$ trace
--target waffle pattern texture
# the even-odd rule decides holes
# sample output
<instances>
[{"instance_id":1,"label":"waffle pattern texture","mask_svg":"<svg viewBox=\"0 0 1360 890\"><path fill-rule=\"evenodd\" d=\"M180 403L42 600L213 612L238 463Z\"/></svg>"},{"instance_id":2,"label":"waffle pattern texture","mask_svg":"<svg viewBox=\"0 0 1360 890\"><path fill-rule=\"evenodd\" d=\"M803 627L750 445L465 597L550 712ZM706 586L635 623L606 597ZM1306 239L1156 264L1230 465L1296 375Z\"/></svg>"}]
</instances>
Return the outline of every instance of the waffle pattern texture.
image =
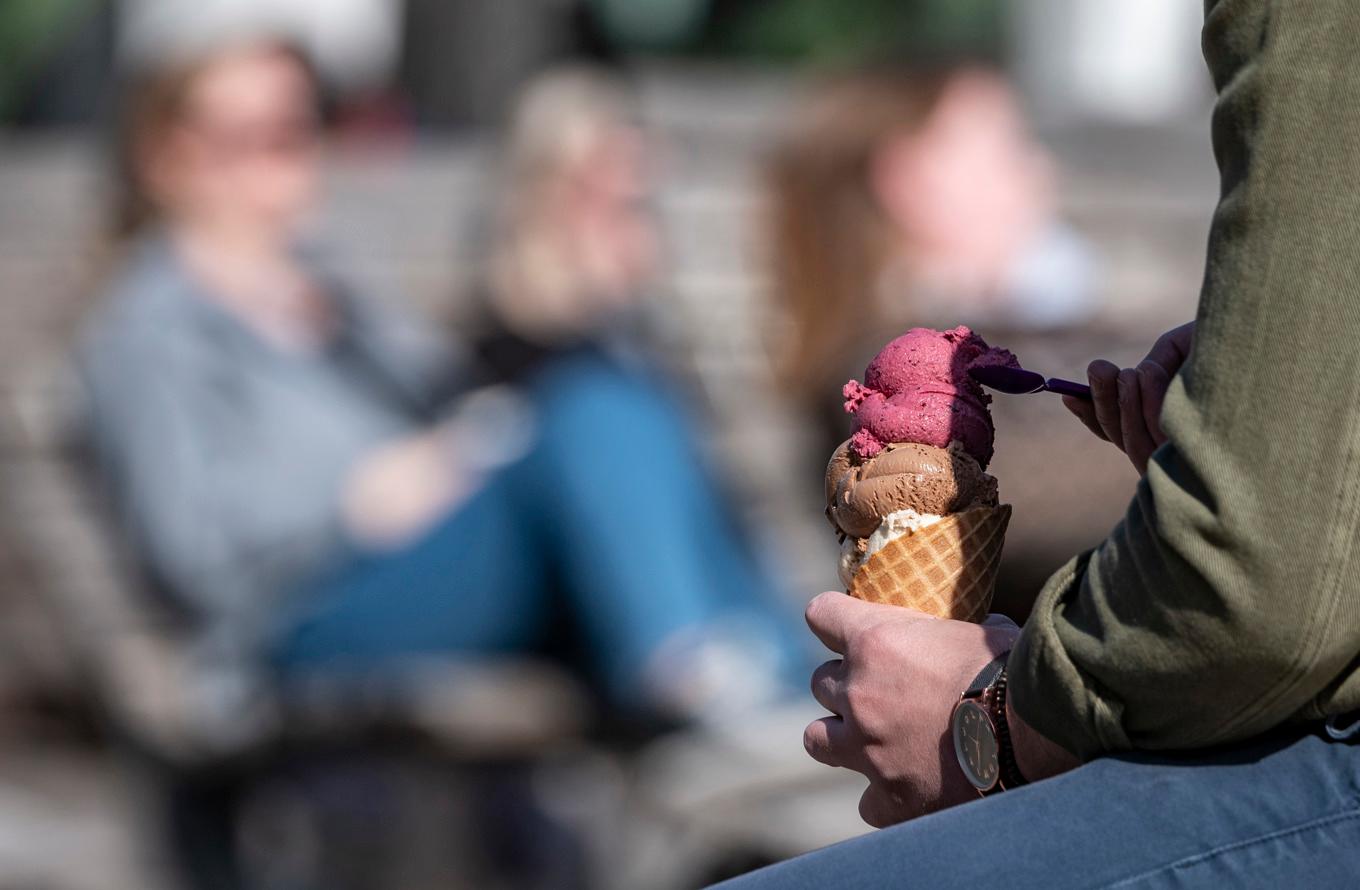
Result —
<instances>
[{"instance_id":1,"label":"waffle pattern texture","mask_svg":"<svg viewBox=\"0 0 1360 890\"><path fill-rule=\"evenodd\" d=\"M897 538L872 555L854 576L848 594L863 600L911 608L942 618L978 622L987 615L993 596L1011 505L988 508L978 508L947 516L938 522Z\"/></svg>"}]
</instances>

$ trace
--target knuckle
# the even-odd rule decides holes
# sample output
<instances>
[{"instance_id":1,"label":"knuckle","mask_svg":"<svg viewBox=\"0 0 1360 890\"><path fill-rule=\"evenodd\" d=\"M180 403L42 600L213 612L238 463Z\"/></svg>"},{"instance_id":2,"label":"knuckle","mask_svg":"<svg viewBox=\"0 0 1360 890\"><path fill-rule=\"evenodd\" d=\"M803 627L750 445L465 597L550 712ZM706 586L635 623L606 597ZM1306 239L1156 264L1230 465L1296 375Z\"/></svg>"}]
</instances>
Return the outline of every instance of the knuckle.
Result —
<instances>
[{"instance_id":1,"label":"knuckle","mask_svg":"<svg viewBox=\"0 0 1360 890\"><path fill-rule=\"evenodd\" d=\"M810 684L812 690L815 695L825 691L829 692L835 681L835 672L840 662L830 661L820 665L812 672Z\"/></svg>"},{"instance_id":2,"label":"knuckle","mask_svg":"<svg viewBox=\"0 0 1360 890\"><path fill-rule=\"evenodd\" d=\"M840 766L842 761L838 753L834 750L830 733L825 720L817 720L807 725L804 730L803 737L803 743L806 753L813 759L821 763L831 766Z\"/></svg>"},{"instance_id":3,"label":"knuckle","mask_svg":"<svg viewBox=\"0 0 1360 890\"><path fill-rule=\"evenodd\" d=\"M883 819L882 809L875 788L871 785L861 796L858 806L858 812L861 819L867 824L875 828L882 828L886 824Z\"/></svg>"},{"instance_id":4,"label":"knuckle","mask_svg":"<svg viewBox=\"0 0 1360 890\"><path fill-rule=\"evenodd\" d=\"M872 664L880 662L891 657L893 645L884 625L876 625L861 632L854 642L856 651L864 662Z\"/></svg>"},{"instance_id":5,"label":"knuckle","mask_svg":"<svg viewBox=\"0 0 1360 890\"><path fill-rule=\"evenodd\" d=\"M855 719L857 723L868 708L873 695L867 690L863 682L856 680L852 680L845 685L844 696L847 712L846 719Z\"/></svg>"},{"instance_id":6,"label":"knuckle","mask_svg":"<svg viewBox=\"0 0 1360 890\"><path fill-rule=\"evenodd\" d=\"M1117 379L1117 401L1122 410L1130 405L1137 394L1137 380L1136 373L1131 369L1122 370Z\"/></svg>"},{"instance_id":7,"label":"knuckle","mask_svg":"<svg viewBox=\"0 0 1360 890\"><path fill-rule=\"evenodd\" d=\"M890 827L908 818L909 810L904 802L899 801L878 781L871 779L870 785L861 796L858 808L861 819L871 827L879 829Z\"/></svg>"},{"instance_id":8,"label":"knuckle","mask_svg":"<svg viewBox=\"0 0 1360 890\"><path fill-rule=\"evenodd\" d=\"M805 727L802 738L804 747L807 752L815 756L822 750L823 746L822 735L819 730L820 724L814 722Z\"/></svg>"},{"instance_id":9,"label":"knuckle","mask_svg":"<svg viewBox=\"0 0 1360 890\"><path fill-rule=\"evenodd\" d=\"M1104 359L1098 359L1091 362L1087 368L1088 375L1093 385L1107 387L1112 384L1119 371L1119 367Z\"/></svg>"},{"instance_id":10,"label":"knuckle","mask_svg":"<svg viewBox=\"0 0 1360 890\"><path fill-rule=\"evenodd\" d=\"M816 626L820 624L824 613L828 606L827 599L829 593L822 593L810 600L805 608L804 616L807 623L811 626Z\"/></svg>"}]
</instances>

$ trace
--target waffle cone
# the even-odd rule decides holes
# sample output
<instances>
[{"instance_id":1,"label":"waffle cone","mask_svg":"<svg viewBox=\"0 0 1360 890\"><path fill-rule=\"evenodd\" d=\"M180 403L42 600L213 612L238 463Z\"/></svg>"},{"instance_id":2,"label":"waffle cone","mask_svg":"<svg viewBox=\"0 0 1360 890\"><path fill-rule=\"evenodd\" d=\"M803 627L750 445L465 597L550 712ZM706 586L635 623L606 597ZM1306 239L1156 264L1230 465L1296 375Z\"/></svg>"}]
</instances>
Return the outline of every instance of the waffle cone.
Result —
<instances>
[{"instance_id":1,"label":"waffle cone","mask_svg":"<svg viewBox=\"0 0 1360 890\"><path fill-rule=\"evenodd\" d=\"M868 559L852 578L848 593L862 600L908 607L940 617L973 622L981 621L988 613L995 586L1005 534L1011 512L1010 505L974 509L946 516L940 521L892 540Z\"/></svg>"}]
</instances>

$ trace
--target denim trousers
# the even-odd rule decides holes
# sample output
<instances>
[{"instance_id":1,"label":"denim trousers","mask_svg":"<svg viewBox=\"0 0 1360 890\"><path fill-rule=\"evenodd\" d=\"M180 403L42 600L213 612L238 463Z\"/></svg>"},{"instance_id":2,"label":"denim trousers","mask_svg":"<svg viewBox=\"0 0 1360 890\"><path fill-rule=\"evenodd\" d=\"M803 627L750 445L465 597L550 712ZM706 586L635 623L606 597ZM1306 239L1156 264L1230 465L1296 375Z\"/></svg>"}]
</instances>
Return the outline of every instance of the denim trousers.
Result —
<instances>
[{"instance_id":1,"label":"denim trousers","mask_svg":"<svg viewBox=\"0 0 1360 890\"><path fill-rule=\"evenodd\" d=\"M1330 740L1321 733L1296 729L1240 745L1181 755L1128 754L1097 759L1067 774L982 799L793 859L720 885L725 890L988 887L1006 890L1085 888L1270 888L1360 888L1360 743Z\"/></svg>"},{"instance_id":2,"label":"denim trousers","mask_svg":"<svg viewBox=\"0 0 1360 890\"><path fill-rule=\"evenodd\" d=\"M706 469L684 412L657 377L622 367L600 354L588 353L561 360L539 374L526 388L537 432L525 457L495 472L474 496L413 545L392 553L357 553L310 584L298 598L302 605L281 634L274 661L281 670L330 664L364 667L416 653L493 654L530 650L570 627L586 669L606 695L622 703L640 694L636 687L650 658L664 642L691 628L723 628L778 653L792 675L800 640L796 617L759 567L712 475Z\"/></svg>"}]
</instances>

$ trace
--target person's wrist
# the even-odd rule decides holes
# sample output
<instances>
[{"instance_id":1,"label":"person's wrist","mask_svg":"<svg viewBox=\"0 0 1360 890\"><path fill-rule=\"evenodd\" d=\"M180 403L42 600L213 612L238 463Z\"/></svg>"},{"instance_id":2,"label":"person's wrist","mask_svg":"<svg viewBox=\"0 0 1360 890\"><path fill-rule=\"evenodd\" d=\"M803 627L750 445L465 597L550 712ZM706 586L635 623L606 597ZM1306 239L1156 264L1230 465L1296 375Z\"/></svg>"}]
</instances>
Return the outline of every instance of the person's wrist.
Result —
<instances>
[{"instance_id":1,"label":"person's wrist","mask_svg":"<svg viewBox=\"0 0 1360 890\"><path fill-rule=\"evenodd\" d=\"M1057 775L1075 768L1081 763L1077 757L1033 728L1015 709L1013 694L1006 697L1006 716L1016 768L1027 782L1034 782Z\"/></svg>"}]
</instances>

